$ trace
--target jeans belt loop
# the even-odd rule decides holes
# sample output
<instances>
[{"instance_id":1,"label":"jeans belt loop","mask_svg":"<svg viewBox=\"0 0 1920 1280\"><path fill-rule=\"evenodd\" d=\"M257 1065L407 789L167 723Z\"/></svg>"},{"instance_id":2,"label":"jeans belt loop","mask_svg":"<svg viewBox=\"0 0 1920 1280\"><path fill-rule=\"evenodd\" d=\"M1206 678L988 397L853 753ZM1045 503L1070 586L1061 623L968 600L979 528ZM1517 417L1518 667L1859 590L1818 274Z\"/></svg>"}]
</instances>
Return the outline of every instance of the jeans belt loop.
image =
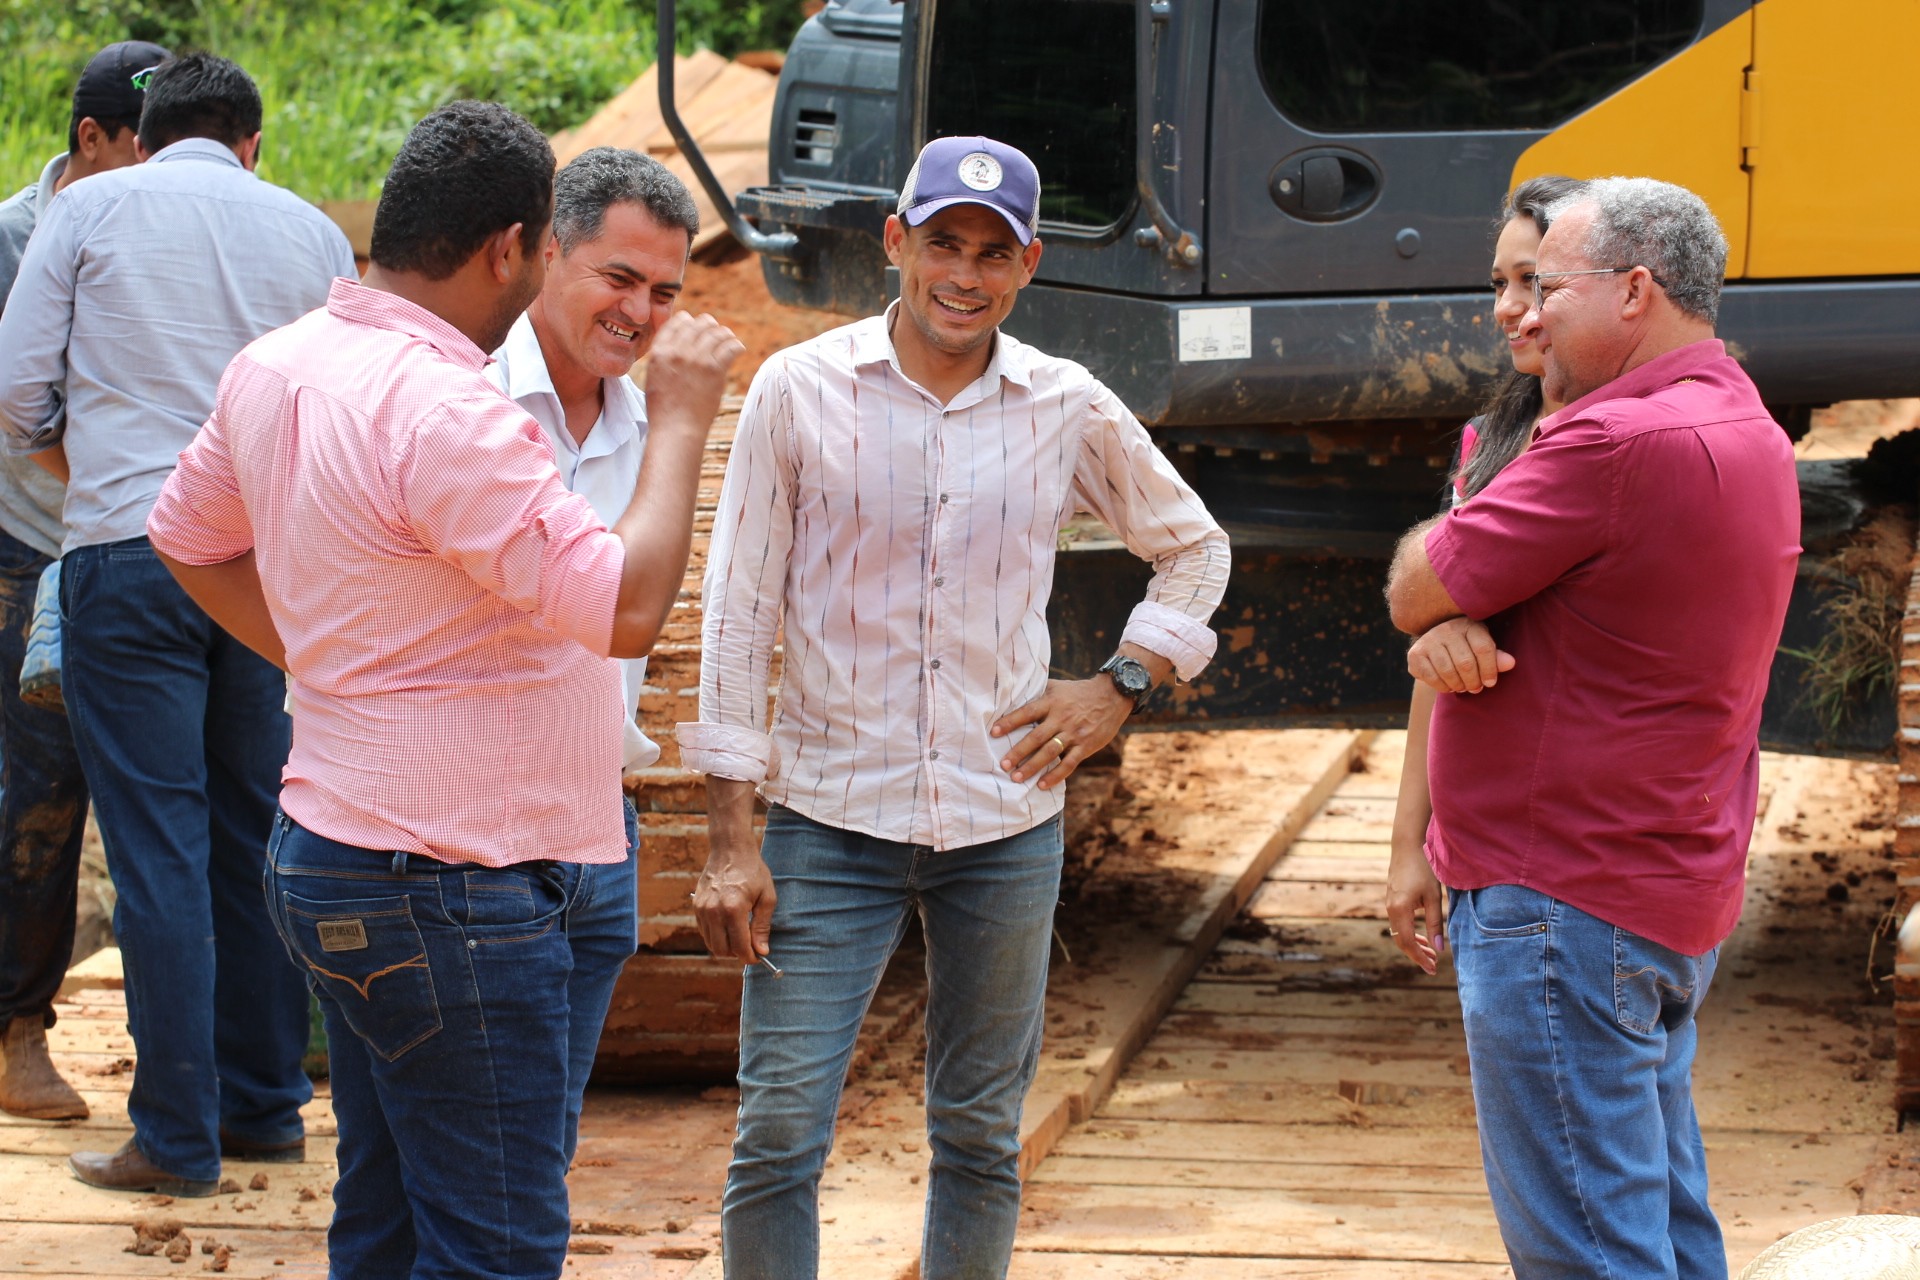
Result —
<instances>
[{"instance_id":1,"label":"jeans belt loop","mask_svg":"<svg viewBox=\"0 0 1920 1280\"><path fill-rule=\"evenodd\" d=\"M403 875L407 874L408 854L404 851L395 851L391 865L391 872L396 875Z\"/></svg>"}]
</instances>

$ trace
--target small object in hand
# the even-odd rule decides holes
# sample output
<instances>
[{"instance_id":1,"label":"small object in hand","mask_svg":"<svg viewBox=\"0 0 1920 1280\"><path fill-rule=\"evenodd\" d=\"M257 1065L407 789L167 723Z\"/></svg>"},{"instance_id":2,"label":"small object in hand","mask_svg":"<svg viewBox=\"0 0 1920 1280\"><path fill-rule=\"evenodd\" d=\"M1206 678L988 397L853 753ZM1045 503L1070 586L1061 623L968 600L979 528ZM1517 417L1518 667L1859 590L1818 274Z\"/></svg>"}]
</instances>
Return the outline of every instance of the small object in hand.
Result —
<instances>
[{"instance_id":1,"label":"small object in hand","mask_svg":"<svg viewBox=\"0 0 1920 1280\"><path fill-rule=\"evenodd\" d=\"M769 957L763 955L758 958L758 962L770 970L776 978L783 978L785 972L773 964Z\"/></svg>"}]
</instances>

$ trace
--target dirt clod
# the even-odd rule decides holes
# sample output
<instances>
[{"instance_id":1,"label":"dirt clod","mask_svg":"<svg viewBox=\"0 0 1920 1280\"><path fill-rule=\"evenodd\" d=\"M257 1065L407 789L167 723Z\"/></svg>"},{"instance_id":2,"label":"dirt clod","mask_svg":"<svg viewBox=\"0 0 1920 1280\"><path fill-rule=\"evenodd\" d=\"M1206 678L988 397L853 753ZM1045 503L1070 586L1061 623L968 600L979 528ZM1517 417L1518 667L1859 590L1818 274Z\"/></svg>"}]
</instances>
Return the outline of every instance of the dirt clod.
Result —
<instances>
[{"instance_id":1,"label":"dirt clod","mask_svg":"<svg viewBox=\"0 0 1920 1280\"><path fill-rule=\"evenodd\" d=\"M265 1191L269 1189L270 1183L269 1176L263 1172L256 1172L248 1184L251 1191Z\"/></svg>"},{"instance_id":2,"label":"dirt clod","mask_svg":"<svg viewBox=\"0 0 1920 1280\"><path fill-rule=\"evenodd\" d=\"M192 1240L182 1231L165 1244L163 1253L169 1262L176 1264L184 1263L192 1254Z\"/></svg>"},{"instance_id":3,"label":"dirt clod","mask_svg":"<svg viewBox=\"0 0 1920 1280\"><path fill-rule=\"evenodd\" d=\"M178 1220L168 1219L138 1221L133 1226L135 1238L133 1243L125 1247L123 1251L142 1256L154 1256L159 1254L168 1243L181 1235L182 1227Z\"/></svg>"},{"instance_id":4,"label":"dirt clod","mask_svg":"<svg viewBox=\"0 0 1920 1280\"><path fill-rule=\"evenodd\" d=\"M241 1185L236 1179L230 1177L221 1179L217 1189L218 1194L226 1195L239 1193L242 1189Z\"/></svg>"}]
</instances>

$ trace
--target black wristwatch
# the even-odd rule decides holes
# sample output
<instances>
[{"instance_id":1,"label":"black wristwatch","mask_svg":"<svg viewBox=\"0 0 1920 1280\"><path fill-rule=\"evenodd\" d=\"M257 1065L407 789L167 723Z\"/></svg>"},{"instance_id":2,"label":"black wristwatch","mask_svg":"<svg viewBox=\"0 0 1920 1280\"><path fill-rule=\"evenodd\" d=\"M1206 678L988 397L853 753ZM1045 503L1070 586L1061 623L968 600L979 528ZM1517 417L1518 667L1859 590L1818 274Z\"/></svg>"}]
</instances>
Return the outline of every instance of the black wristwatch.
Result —
<instances>
[{"instance_id":1,"label":"black wristwatch","mask_svg":"<svg viewBox=\"0 0 1920 1280\"><path fill-rule=\"evenodd\" d=\"M1100 667L1099 671L1109 675L1117 689L1124 695L1132 699L1136 712L1154 689L1152 677L1146 666L1137 660L1127 656L1116 654Z\"/></svg>"}]
</instances>

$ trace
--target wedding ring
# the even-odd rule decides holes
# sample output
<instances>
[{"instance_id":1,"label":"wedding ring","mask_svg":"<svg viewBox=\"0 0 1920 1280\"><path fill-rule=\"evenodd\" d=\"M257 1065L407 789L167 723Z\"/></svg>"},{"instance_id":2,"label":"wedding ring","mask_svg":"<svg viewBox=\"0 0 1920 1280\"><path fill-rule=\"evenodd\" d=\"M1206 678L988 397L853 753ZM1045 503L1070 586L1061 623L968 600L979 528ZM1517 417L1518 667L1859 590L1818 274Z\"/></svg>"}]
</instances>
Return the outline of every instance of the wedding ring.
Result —
<instances>
[{"instance_id":1,"label":"wedding ring","mask_svg":"<svg viewBox=\"0 0 1920 1280\"><path fill-rule=\"evenodd\" d=\"M1056 733L1052 739L1059 747L1063 755L1068 749L1064 741Z\"/></svg>"}]
</instances>

